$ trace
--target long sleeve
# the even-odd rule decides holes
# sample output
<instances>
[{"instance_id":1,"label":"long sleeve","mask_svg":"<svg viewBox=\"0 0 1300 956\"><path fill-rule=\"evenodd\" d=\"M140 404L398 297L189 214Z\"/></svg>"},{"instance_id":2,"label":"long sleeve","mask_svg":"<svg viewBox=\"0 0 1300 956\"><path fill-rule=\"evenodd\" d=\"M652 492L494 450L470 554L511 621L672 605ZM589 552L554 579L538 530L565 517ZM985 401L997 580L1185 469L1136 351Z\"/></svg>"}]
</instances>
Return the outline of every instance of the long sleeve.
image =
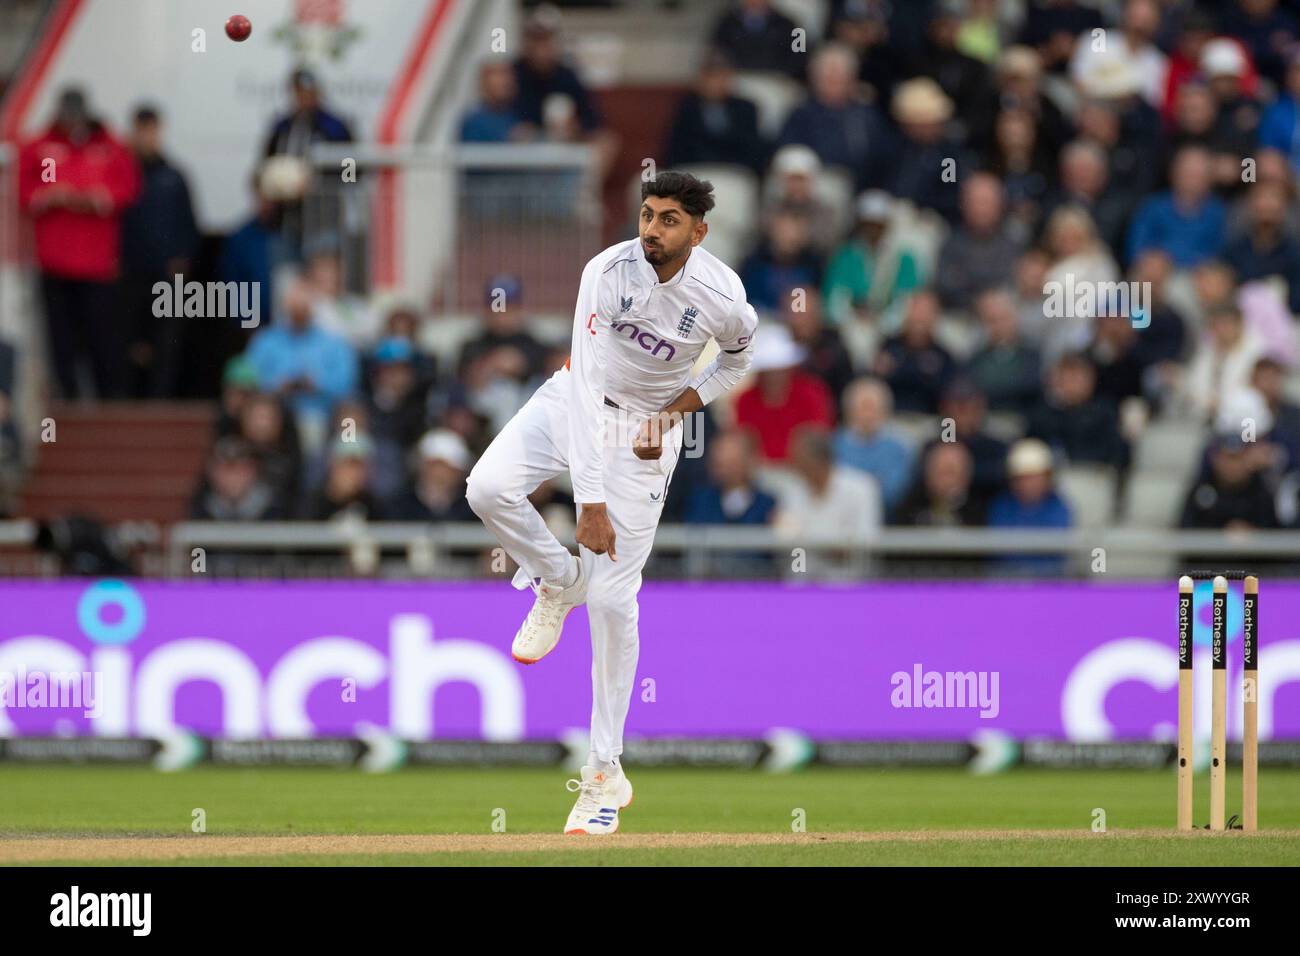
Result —
<instances>
[{"instance_id":1,"label":"long sleeve","mask_svg":"<svg viewBox=\"0 0 1300 956\"><path fill-rule=\"evenodd\" d=\"M715 358L690 384L699 395L702 402L706 405L735 386L744 376L751 366L753 358L753 338L758 321L754 308L744 299L738 301L725 327L717 338L719 352Z\"/></svg>"},{"instance_id":2,"label":"long sleeve","mask_svg":"<svg viewBox=\"0 0 1300 956\"><path fill-rule=\"evenodd\" d=\"M603 310L600 289L605 261L603 256L592 259L583 271L575 308L571 352L569 361L572 421L570 427L569 464L575 502L580 504L605 502L603 475L605 364L604 350L610 318L608 310Z\"/></svg>"}]
</instances>

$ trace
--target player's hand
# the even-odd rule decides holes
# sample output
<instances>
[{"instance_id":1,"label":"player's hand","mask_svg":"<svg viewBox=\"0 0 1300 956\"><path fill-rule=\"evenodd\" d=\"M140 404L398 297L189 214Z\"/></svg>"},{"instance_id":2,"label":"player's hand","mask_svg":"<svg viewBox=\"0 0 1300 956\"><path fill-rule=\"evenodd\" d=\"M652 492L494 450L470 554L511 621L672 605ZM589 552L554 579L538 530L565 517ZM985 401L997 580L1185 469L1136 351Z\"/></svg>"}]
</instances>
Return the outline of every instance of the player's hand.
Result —
<instances>
[{"instance_id":1,"label":"player's hand","mask_svg":"<svg viewBox=\"0 0 1300 956\"><path fill-rule=\"evenodd\" d=\"M615 548L615 534L604 503L588 504L581 504L576 534L578 544L597 554L608 553L611 560L617 560Z\"/></svg>"},{"instance_id":2,"label":"player's hand","mask_svg":"<svg viewBox=\"0 0 1300 956\"><path fill-rule=\"evenodd\" d=\"M662 454L663 433L670 430L680 421L680 416L668 413L661 413L652 416L642 423L633 442L633 453L642 460L658 460Z\"/></svg>"}]
</instances>

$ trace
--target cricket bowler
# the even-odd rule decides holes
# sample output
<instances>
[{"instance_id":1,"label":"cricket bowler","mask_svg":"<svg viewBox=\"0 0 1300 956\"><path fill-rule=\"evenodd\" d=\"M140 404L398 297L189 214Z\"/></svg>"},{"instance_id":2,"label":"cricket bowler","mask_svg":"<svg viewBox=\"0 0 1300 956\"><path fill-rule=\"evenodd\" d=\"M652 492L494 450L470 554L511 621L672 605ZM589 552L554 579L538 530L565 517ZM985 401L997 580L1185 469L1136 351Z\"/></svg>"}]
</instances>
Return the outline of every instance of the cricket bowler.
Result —
<instances>
[{"instance_id":1,"label":"cricket bowler","mask_svg":"<svg viewBox=\"0 0 1300 956\"><path fill-rule=\"evenodd\" d=\"M639 651L637 596L670 481L682 449L682 420L737 384L751 365L757 316L736 273L700 245L709 231L704 217L714 205L711 184L684 173L666 172L643 184L638 238L614 245L589 261L583 271L575 309L570 357L565 366L544 383L496 437L467 478L468 503L520 567L513 585L534 589L536 600L513 640L512 656L524 665L538 662L557 645L567 613L585 602L591 631L593 696L589 756L578 780L567 783L579 796L564 828L567 834L607 835L617 832L619 811L631 803L634 791L619 762ZM577 558L555 538L527 497L538 485L568 468L577 509ZM719 344L717 357L693 379L692 367L711 338Z\"/></svg>"}]
</instances>

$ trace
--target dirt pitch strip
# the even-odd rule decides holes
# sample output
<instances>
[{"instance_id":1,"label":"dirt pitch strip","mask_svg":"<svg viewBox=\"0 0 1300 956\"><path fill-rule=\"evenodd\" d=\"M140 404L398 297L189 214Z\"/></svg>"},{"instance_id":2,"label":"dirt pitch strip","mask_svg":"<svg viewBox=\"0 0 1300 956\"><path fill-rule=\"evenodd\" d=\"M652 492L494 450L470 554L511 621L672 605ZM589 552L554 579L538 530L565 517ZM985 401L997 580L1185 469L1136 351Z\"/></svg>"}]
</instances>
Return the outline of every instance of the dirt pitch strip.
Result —
<instances>
[{"instance_id":1,"label":"dirt pitch strip","mask_svg":"<svg viewBox=\"0 0 1300 956\"><path fill-rule=\"evenodd\" d=\"M0 865L65 861L159 861L205 858L272 857L280 855L393 854L420 854L494 852L509 853L612 849L683 849L752 846L805 846L822 844L923 843L950 841L973 842L1025 842L1065 840L1121 840L1132 837L1186 839L1255 839L1271 837L1300 837L1300 830L1270 831L1251 836L1231 831L1217 835L1199 831L1181 833L1155 828L1093 833L1087 830L957 830L848 832L793 834L757 833L631 833L597 838L547 834L316 835L312 836L223 836L66 838L34 837L0 839Z\"/></svg>"}]
</instances>

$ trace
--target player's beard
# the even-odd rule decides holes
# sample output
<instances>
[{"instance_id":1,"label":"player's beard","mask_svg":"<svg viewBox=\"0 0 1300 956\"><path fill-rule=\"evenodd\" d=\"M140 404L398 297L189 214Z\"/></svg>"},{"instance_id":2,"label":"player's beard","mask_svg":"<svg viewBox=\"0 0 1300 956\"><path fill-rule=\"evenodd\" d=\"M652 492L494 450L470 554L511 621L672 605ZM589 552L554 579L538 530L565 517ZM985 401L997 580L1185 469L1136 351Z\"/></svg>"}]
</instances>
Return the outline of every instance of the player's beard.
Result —
<instances>
[{"instance_id":1,"label":"player's beard","mask_svg":"<svg viewBox=\"0 0 1300 956\"><path fill-rule=\"evenodd\" d=\"M664 245L647 246L645 240L642 239L643 252L647 261L654 266L661 266L684 258L688 246L684 245L676 249L670 249Z\"/></svg>"}]
</instances>

